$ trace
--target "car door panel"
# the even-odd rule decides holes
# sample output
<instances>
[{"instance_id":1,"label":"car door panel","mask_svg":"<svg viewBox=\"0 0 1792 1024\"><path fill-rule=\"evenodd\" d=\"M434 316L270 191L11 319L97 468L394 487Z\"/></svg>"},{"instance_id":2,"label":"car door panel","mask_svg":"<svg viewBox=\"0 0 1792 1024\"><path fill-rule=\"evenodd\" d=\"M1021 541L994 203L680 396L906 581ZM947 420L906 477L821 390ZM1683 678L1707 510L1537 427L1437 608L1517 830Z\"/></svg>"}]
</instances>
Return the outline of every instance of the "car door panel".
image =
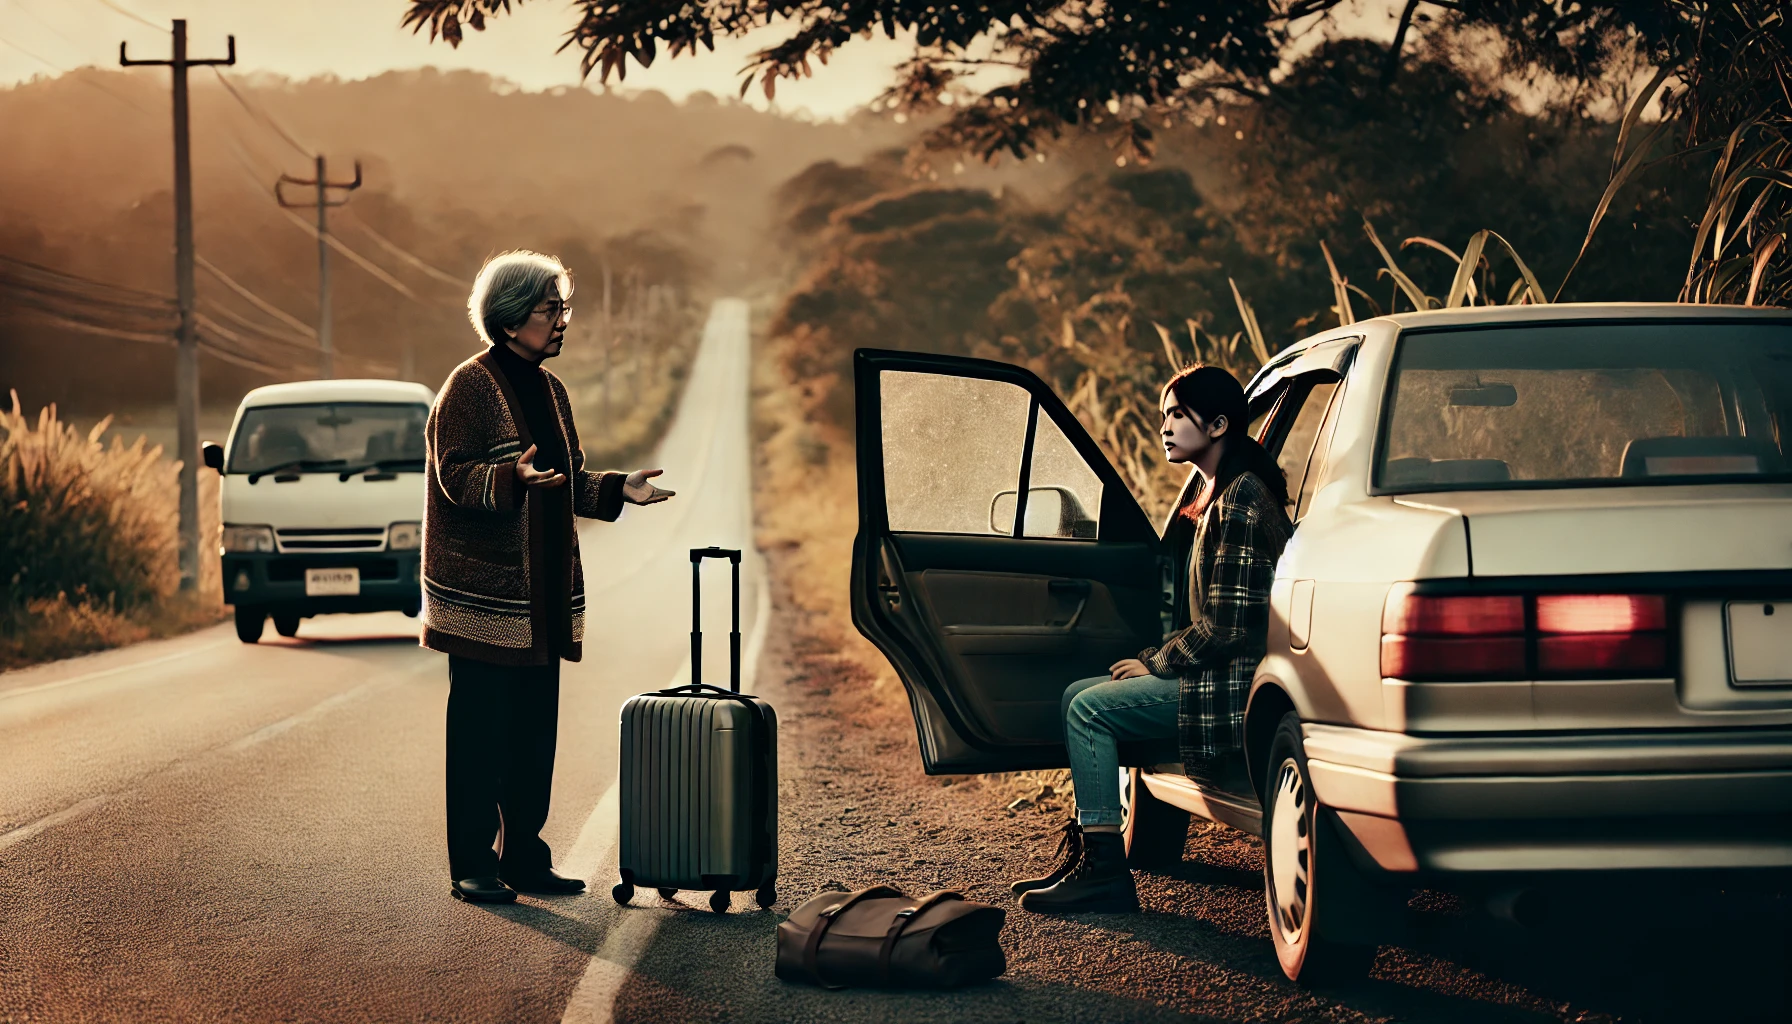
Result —
<instances>
[{"instance_id":1,"label":"car door panel","mask_svg":"<svg viewBox=\"0 0 1792 1024\"><path fill-rule=\"evenodd\" d=\"M855 626L889 658L908 691L929 773L1004 771L1065 765L1059 704L1065 687L1155 642L1159 633L1157 539L1145 516L1095 444L1048 387L1023 368L980 360L861 350L856 354L861 530L855 547L852 592ZM1039 448L1054 452L1040 475L1058 495L1074 485L1099 519L1075 524L1074 532L1044 537L1010 536L1018 523L1034 526L1015 496L1034 494L1028 478L1041 422L1052 428ZM901 409L892 414L892 446L885 448L881 373L899 373ZM978 379L1012 384L1031 396L1026 422L1017 427L1012 396L961 382ZM960 408L929 409L930 389L952 401L982 402L990 429ZM1013 482L997 481L1004 458L1017 455ZM1012 523L999 520L999 490L1006 489ZM886 471L910 492L885 496ZM1067 496L1058 500L1084 518L1083 506ZM891 530L890 506L900 506L899 530ZM1069 473L1064 462L1073 457L1088 464ZM974 434L963 441L967 456L952 450L961 434ZM930 458L943 468L927 472L916 469ZM1010 447L992 452L990 437ZM944 377L936 388L923 373Z\"/></svg>"}]
</instances>

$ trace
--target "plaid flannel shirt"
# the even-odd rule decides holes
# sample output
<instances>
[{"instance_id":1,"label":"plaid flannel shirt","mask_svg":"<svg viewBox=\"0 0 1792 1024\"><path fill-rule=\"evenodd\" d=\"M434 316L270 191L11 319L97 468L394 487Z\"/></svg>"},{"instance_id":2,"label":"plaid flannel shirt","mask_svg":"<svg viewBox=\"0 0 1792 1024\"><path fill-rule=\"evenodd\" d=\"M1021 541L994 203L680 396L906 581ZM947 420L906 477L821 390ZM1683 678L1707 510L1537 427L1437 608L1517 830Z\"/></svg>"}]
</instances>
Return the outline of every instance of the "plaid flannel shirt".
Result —
<instances>
[{"instance_id":1,"label":"plaid flannel shirt","mask_svg":"<svg viewBox=\"0 0 1792 1024\"><path fill-rule=\"evenodd\" d=\"M1237 476L1204 512L1195 527L1188 564L1190 624L1166 637L1163 645L1142 651L1139 658L1158 676L1180 678L1179 741L1184 764L1198 764L1242 748L1245 704L1256 668L1266 653L1270 590L1277 561L1293 530L1285 510L1257 476L1247 472Z\"/></svg>"}]
</instances>

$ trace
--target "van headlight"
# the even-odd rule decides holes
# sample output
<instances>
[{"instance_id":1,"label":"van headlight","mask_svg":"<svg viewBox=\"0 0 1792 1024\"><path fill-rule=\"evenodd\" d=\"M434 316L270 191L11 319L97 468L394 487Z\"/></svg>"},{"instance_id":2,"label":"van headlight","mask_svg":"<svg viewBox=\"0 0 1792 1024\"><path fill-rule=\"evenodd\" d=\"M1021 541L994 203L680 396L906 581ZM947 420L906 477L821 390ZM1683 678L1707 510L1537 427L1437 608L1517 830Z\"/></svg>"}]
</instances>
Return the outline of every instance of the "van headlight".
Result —
<instances>
[{"instance_id":1,"label":"van headlight","mask_svg":"<svg viewBox=\"0 0 1792 1024\"><path fill-rule=\"evenodd\" d=\"M225 526L222 531L222 547L225 552L271 553L275 550L274 534L270 526Z\"/></svg>"},{"instance_id":2,"label":"van headlight","mask_svg":"<svg viewBox=\"0 0 1792 1024\"><path fill-rule=\"evenodd\" d=\"M388 535L388 550L417 550L421 545L421 524L417 522L400 522L390 524Z\"/></svg>"}]
</instances>

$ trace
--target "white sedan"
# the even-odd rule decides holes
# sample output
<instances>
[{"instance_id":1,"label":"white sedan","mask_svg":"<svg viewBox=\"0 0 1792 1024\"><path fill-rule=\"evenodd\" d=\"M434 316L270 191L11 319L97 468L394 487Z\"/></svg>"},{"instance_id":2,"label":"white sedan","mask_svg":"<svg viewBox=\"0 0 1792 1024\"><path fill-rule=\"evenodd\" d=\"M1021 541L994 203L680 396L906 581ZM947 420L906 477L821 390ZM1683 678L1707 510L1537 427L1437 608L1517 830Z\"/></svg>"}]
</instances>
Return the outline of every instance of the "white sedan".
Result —
<instances>
[{"instance_id":1,"label":"white sedan","mask_svg":"<svg viewBox=\"0 0 1792 1024\"><path fill-rule=\"evenodd\" d=\"M1403 892L1423 883L1521 895L1534 883L1599 873L1792 868L1792 315L1776 310L1649 303L1475 307L1387 316L1328 331L1279 353L1249 385L1254 432L1286 470L1297 529L1276 570L1269 644L1248 704L1246 751L1220 784L1199 786L1180 772L1173 743L1132 749L1128 852L1138 867L1180 857L1190 812L1264 837L1267 911L1278 958L1291 979L1361 970ZM1170 625L1176 568L1158 547L1160 534L1065 404L1031 372L1002 362L860 349L855 358L860 522L851 585L856 626L886 654L907 688L929 773L996 772L1066 765L1058 698L1066 685L1156 642Z\"/></svg>"}]
</instances>

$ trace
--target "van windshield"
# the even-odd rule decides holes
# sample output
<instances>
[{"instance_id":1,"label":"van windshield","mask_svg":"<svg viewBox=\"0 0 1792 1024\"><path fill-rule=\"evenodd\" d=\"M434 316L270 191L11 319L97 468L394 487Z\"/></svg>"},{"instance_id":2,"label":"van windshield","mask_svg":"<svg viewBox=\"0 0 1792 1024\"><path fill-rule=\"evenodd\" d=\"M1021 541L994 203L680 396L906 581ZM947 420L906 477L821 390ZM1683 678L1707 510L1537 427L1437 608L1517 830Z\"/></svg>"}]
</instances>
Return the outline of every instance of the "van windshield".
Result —
<instances>
[{"instance_id":1,"label":"van windshield","mask_svg":"<svg viewBox=\"0 0 1792 1024\"><path fill-rule=\"evenodd\" d=\"M276 470L335 472L373 464L415 461L419 470L426 453L424 429L429 409L423 404L378 403L324 403L252 407L243 413L230 448L229 472L254 474Z\"/></svg>"},{"instance_id":2,"label":"van windshield","mask_svg":"<svg viewBox=\"0 0 1792 1024\"><path fill-rule=\"evenodd\" d=\"M1605 322L1518 325L1404 334L1397 352L1376 476L1377 488L1383 492L1780 480L1792 478L1792 322Z\"/></svg>"}]
</instances>

